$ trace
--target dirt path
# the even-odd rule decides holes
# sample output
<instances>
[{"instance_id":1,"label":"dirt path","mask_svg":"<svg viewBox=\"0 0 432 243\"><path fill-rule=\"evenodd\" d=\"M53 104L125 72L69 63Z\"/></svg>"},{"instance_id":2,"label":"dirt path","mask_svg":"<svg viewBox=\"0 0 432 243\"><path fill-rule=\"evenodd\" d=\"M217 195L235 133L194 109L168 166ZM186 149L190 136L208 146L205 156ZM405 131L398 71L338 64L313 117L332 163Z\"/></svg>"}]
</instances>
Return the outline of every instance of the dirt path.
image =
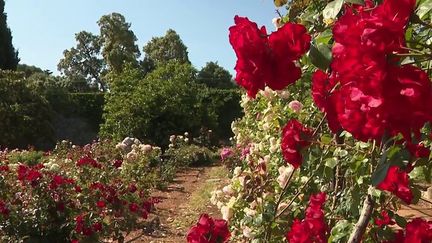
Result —
<instances>
[{"instance_id":1,"label":"dirt path","mask_svg":"<svg viewBox=\"0 0 432 243\"><path fill-rule=\"evenodd\" d=\"M133 242L151 243L170 242L186 242L185 236L189 228L196 223L201 213L207 213L213 217L217 218L221 217L219 210L209 202L211 196L211 192L219 185L226 184L226 171L222 166L205 167L189 168L177 173L176 179L163 191L155 191L151 196L161 198L161 203L157 204L152 220L154 230L151 232L146 232L140 231L131 233L126 239L126 241Z\"/></svg>"}]
</instances>

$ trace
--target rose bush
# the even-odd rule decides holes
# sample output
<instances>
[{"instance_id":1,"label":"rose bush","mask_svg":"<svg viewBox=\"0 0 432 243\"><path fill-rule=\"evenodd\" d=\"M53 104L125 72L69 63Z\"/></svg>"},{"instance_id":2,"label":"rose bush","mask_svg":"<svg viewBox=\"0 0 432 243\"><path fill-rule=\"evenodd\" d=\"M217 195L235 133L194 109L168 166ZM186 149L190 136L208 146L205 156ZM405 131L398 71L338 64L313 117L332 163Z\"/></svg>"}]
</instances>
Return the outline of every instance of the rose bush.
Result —
<instances>
[{"instance_id":1,"label":"rose bush","mask_svg":"<svg viewBox=\"0 0 432 243\"><path fill-rule=\"evenodd\" d=\"M107 141L96 142L82 147L72 145L66 141L59 144L53 152L45 154L32 163L16 162L16 158L29 153L25 151L0 151L0 235L5 242L25 240L48 242L66 242L93 241L110 238L121 241L124 237L124 233L143 227L157 199L149 197L149 191L157 181L158 171L150 166L151 160L160 160L160 148L135 145L133 151L140 149L136 157L127 156L121 149L116 149L114 143Z\"/></svg>"},{"instance_id":2,"label":"rose bush","mask_svg":"<svg viewBox=\"0 0 432 243\"><path fill-rule=\"evenodd\" d=\"M413 204L422 199L423 182L431 182L431 152L432 92L431 79L432 49L430 41L432 36L430 1L401 0L365 1L338 0L330 1L275 1L279 5L287 5L288 13L275 20L277 30L270 33L245 17L235 16L229 38L238 59L236 66L236 82L246 90L241 102L245 116L233 124L234 144L231 150L223 149L223 160L231 169L231 183L213 193L212 202L217 205L228 224L233 242L386 242L432 242L430 222L420 218L409 221L397 213L402 204ZM395 225L402 229L396 232Z\"/></svg>"}]
</instances>

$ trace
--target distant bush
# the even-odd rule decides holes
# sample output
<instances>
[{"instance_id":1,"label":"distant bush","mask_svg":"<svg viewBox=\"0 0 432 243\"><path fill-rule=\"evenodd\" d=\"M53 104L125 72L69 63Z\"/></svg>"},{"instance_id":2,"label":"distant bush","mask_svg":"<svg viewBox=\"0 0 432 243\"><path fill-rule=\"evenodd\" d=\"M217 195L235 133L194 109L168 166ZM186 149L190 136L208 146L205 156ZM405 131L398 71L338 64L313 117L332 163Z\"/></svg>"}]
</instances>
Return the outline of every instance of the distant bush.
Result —
<instances>
[{"instance_id":1,"label":"distant bush","mask_svg":"<svg viewBox=\"0 0 432 243\"><path fill-rule=\"evenodd\" d=\"M112 84L112 90L107 96L107 100L104 109L104 118L105 122L101 128L101 136L108 137L118 140L127 136L132 137L136 137L143 141L150 141L159 145L167 145L166 140L169 135L182 133L186 131L198 131L202 123L204 111L197 95L199 88L197 84L193 82L195 71L190 64L183 64L171 62L166 65L159 67L143 79L137 80L133 70L116 77Z\"/></svg>"},{"instance_id":2,"label":"distant bush","mask_svg":"<svg viewBox=\"0 0 432 243\"><path fill-rule=\"evenodd\" d=\"M52 109L45 97L40 94L27 83L22 73L7 71L0 71L0 146L7 147L13 147L24 148L30 145L36 145L40 144L44 141L53 141L53 128L51 123L53 114Z\"/></svg>"}]
</instances>

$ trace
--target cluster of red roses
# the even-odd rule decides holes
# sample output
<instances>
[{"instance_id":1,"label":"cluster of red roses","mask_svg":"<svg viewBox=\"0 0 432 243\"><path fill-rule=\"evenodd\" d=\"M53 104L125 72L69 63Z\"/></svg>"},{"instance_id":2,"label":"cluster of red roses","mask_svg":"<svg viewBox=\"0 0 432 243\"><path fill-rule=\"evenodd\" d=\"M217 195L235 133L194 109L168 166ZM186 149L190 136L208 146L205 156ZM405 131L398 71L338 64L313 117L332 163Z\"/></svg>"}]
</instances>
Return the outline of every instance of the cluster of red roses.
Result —
<instances>
[{"instance_id":1,"label":"cluster of red roses","mask_svg":"<svg viewBox=\"0 0 432 243\"><path fill-rule=\"evenodd\" d=\"M426 242L432 242L432 221L428 221L428 222L420 218L415 218L406 225L405 230L399 230L395 236L395 240L388 242L391 243L398 243L405 242L403 243Z\"/></svg>"},{"instance_id":2,"label":"cluster of red roses","mask_svg":"<svg viewBox=\"0 0 432 243\"><path fill-rule=\"evenodd\" d=\"M120 172L121 160L116 160L108 167L97 158L93 158L91 153L84 156L78 155L75 163L71 160L70 164L60 164L55 173L42 163L34 165L19 164L16 169L6 164L0 165L0 176L6 178L4 183L13 183L17 180L21 182L16 188L21 193L12 195L20 195L19 198L0 199L0 219L7 221L20 216L22 210L29 210L32 205L32 200L45 200L48 208L56 211L55 215L61 215L65 221L74 221L66 223L71 226L70 230L75 232L76 238L89 237L97 233L104 234L102 218L108 217L112 220L119 220L123 221L127 218L134 220L140 217L146 220L154 205L160 201L155 198L148 198L147 191L128 180L118 176ZM95 172L103 172L104 176L109 176L109 183L103 183L99 181L89 183L83 178ZM69 169L68 165L77 167L73 169L87 167L89 170L77 170L77 181L64 175L65 169ZM73 155L68 153L67 157L72 159ZM40 205L39 201L33 205ZM78 192L82 195L77 197Z\"/></svg>"},{"instance_id":3,"label":"cluster of red roses","mask_svg":"<svg viewBox=\"0 0 432 243\"><path fill-rule=\"evenodd\" d=\"M4 216L2 217L5 217L9 215L9 211L8 207L4 201L2 200L0 200L0 214Z\"/></svg>"},{"instance_id":4,"label":"cluster of red roses","mask_svg":"<svg viewBox=\"0 0 432 243\"><path fill-rule=\"evenodd\" d=\"M23 184L27 182L28 184L29 182L31 186L35 187L41 178L43 177L41 171L39 170L43 168L43 164L38 164L32 167L30 167L26 165L20 164L17 171L18 176L18 180L22 182Z\"/></svg>"},{"instance_id":5,"label":"cluster of red roses","mask_svg":"<svg viewBox=\"0 0 432 243\"><path fill-rule=\"evenodd\" d=\"M86 155L82 157L76 162L76 165L79 167L89 165L95 168L101 168L102 166L102 165L88 155Z\"/></svg>"},{"instance_id":6,"label":"cluster of red roses","mask_svg":"<svg viewBox=\"0 0 432 243\"><path fill-rule=\"evenodd\" d=\"M421 242L432 242L432 221L426 221L420 218L416 218L407 223L404 230L403 229L399 229L390 241L386 241L385 243L401 243L406 242L404 243ZM388 225L394 225L395 221L390 217L387 211L382 211L379 219L375 219L375 224L381 227L384 227Z\"/></svg>"},{"instance_id":7,"label":"cluster of red roses","mask_svg":"<svg viewBox=\"0 0 432 243\"><path fill-rule=\"evenodd\" d=\"M298 168L302 163L303 160L301 152L302 149L310 145L310 140L313 133L311 129L305 127L301 123L294 119L292 119L285 125L282 132L282 136L281 147L283 156L286 162L291 164L294 168Z\"/></svg>"},{"instance_id":8,"label":"cluster of red roses","mask_svg":"<svg viewBox=\"0 0 432 243\"><path fill-rule=\"evenodd\" d=\"M294 63L309 49L311 38L304 26L292 23L287 23L276 31L268 35L265 27L258 28L257 24L244 17L235 16L235 25L229 28L229 40L235 51L237 58L235 69L237 73L235 79L237 83L246 89L250 97L255 97L256 93L267 85L274 90L279 90L283 89L289 84L293 83L301 77L301 69Z\"/></svg>"},{"instance_id":9,"label":"cluster of red roses","mask_svg":"<svg viewBox=\"0 0 432 243\"><path fill-rule=\"evenodd\" d=\"M331 130L336 133L343 129L351 133L356 138L363 141L374 139L379 142L385 134L390 135L402 134L407 141L411 142L411 133L419 134L426 121L432 121L432 88L427 74L417 67L410 65L399 65L400 59L397 55L407 52L405 41L405 28L409 18L415 7L416 0L385 0L379 5L374 7L372 1L368 0L365 7L354 6L345 8L345 12L334 25L333 32L335 43L332 50L333 58L331 65L331 73L327 75L323 71L318 71L314 74L312 91L314 100L317 106L326 113Z\"/></svg>"},{"instance_id":10,"label":"cluster of red roses","mask_svg":"<svg viewBox=\"0 0 432 243\"><path fill-rule=\"evenodd\" d=\"M343 129L349 132L356 138L363 141L373 139L380 143L384 136L402 134L409 150L414 156L428 157L430 152L421 144L416 144L412 139L412 134L419 138L421 129L425 123L432 120L432 87L427 74L421 69L409 64L400 65L401 58L396 55L406 53L407 49L405 43L405 28L415 6L416 0L384 0L379 6L373 6L372 1L368 0L365 7L354 6L346 7L344 15L336 22L333 31L335 43L333 47L333 60L331 64L331 73L327 74L319 70L313 76L312 94L316 105L326 113L330 129L336 134ZM411 202L413 196L410 190L408 176L406 171L402 171L396 167L392 167L389 171L385 180L378 185L379 189L390 191L407 203Z\"/></svg>"},{"instance_id":11,"label":"cluster of red roses","mask_svg":"<svg viewBox=\"0 0 432 243\"><path fill-rule=\"evenodd\" d=\"M326 199L326 195L323 191L319 193L311 196L309 200L309 204L306 210L306 214L304 220L295 219L291 227L291 230L287 232L286 237L287 241L291 243L304 243L311 242L322 243L327 242L328 234L328 227L326 224L324 217L324 212L322 208L324 204Z\"/></svg>"},{"instance_id":12,"label":"cluster of red roses","mask_svg":"<svg viewBox=\"0 0 432 243\"><path fill-rule=\"evenodd\" d=\"M102 224L101 222L97 222L93 223L89 226L87 226L85 222L84 215L78 215L75 219L75 225L76 223L75 230L76 232L85 236L91 236L94 232L98 232L102 231ZM76 242L78 242L77 239Z\"/></svg>"},{"instance_id":13,"label":"cluster of red roses","mask_svg":"<svg viewBox=\"0 0 432 243\"><path fill-rule=\"evenodd\" d=\"M187 241L190 243L221 243L228 242L230 235L229 229L226 221L222 219L217 219L213 220L210 216L206 214L202 214L196 226L193 226L189 231L187 235Z\"/></svg>"}]
</instances>

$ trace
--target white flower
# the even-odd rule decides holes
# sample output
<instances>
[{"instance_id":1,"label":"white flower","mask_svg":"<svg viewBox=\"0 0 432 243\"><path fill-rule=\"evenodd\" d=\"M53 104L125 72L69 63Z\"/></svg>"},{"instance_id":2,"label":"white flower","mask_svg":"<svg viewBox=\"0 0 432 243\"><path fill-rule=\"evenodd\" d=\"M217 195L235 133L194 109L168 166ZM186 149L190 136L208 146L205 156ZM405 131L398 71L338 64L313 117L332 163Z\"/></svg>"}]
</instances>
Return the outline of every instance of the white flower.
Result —
<instances>
[{"instance_id":1,"label":"white flower","mask_svg":"<svg viewBox=\"0 0 432 243\"><path fill-rule=\"evenodd\" d=\"M278 183L281 188L284 188L288 182L288 180L291 175L294 171L294 167L293 167L290 165L286 166L280 166L278 170L280 175L279 175L277 179Z\"/></svg>"},{"instance_id":2,"label":"white flower","mask_svg":"<svg viewBox=\"0 0 432 243\"><path fill-rule=\"evenodd\" d=\"M169 148L173 148L175 146L173 144L169 144Z\"/></svg>"},{"instance_id":3,"label":"white flower","mask_svg":"<svg viewBox=\"0 0 432 243\"><path fill-rule=\"evenodd\" d=\"M278 149L278 146L276 145L271 145L269 150L270 150L271 153L275 153Z\"/></svg>"},{"instance_id":4,"label":"white flower","mask_svg":"<svg viewBox=\"0 0 432 243\"><path fill-rule=\"evenodd\" d=\"M257 211L249 208L244 208L244 210L243 210L247 216L253 217L254 216L257 214Z\"/></svg>"},{"instance_id":5,"label":"white flower","mask_svg":"<svg viewBox=\"0 0 432 243\"><path fill-rule=\"evenodd\" d=\"M188 137L190 135L188 134L190 133L186 132L184 134L185 137Z\"/></svg>"},{"instance_id":6,"label":"white flower","mask_svg":"<svg viewBox=\"0 0 432 243\"><path fill-rule=\"evenodd\" d=\"M280 17L275 17L277 18L273 18L272 20L273 26L274 24L276 31L279 27L280 29L283 25Z\"/></svg>"},{"instance_id":7,"label":"white flower","mask_svg":"<svg viewBox=\"0 0 432 243\"><path fill-rule=\"evenodd\" d=\"M283 99L287 99L291 96L290 95L289 91L284 90L282 91L281 91L278 93L281 98Z\"/></svg>"},{"instance_id":8,"label":"white flower","mask_svg":"<svg viewBox=\"0 0 432 243\"><path fill-rule=\"evenodd\" d=\"M223 203L221 202L217 202L216 205L218 209L221 209L223 207Z\"/></svg>"},{"instance_id":9,"label":"white flower","mask_svg":"<svg viewBox=\"0 0 432 243\"><path fill-rule=\"evenodd\" d=\"M247 238L251 238L255 235L252 233L252 229L248 228L250 227L244 226L243 229L243 236Z\"/></svg>"},{"instance_id":10,"label":"white flower","mask_svg":"<svg viewBox=\"0 0 432 243\"><path fill-rule=\"evenodd\" d=\"M277 141L278 140L274 137L271 137L269 140L271 146L276 145Z\"/></svg>"},{"instance_id":11,"label":"white flower","mask_svg":"<svg viewBox=\"0 0 432 243\"><path fill-rule=\"evenodd\" d=\"M60 168L59 165L54 163L55 164L51 164L50 170L55 172L59 171Z\"/></svg>"},{"instance_id":12,"label":"white flower","mask_svg":"<svg viewBox=\"0 0 432 243\"><path fill-rule=\"evenodd\" d=\"M176 137L175 135L171 135L169 139L170 142L173 143Z\"/></svg>"},{"instance_id":13,"label":"white flower","mask_svg":"<svg viewBox=\"0 0 432 243\"><path fill-rule=\"evenodd\" d=\"M134 140L131 138L127 137L121 142L127 146L129 146L133 144Z\"/></svg>"},{"instance_id":14,"label":"white flower","mask_svg":"<svg viewBox=\"0 0 432 243\"><path fill-rule=\"evenodd\" d=\"M147 153L151 151L152 150L152 146L148 144L143 144L145 145L140 145L140 149L145 153Z\"/></svg>"},{"instance_id":15,"label":"white flower","mask_svg":"<svg viewBox=\"0 0 432 243\"><path fill-rule=\"evenodd\" d=\"M302 110L303 106L304 105L300 102L296 100L292 101L288 104L288 106L289 108L295 112L298 113Z\"/></svg>"},{"instance_id":16,"label":"white flower","mask_svg":"<svg viewBox=\"0 0 432 243\"><path fill-rule=\"evenodd\" d=\"M226 206L222 206L221 209L222 218L227 221L231 220L230 219L233 215L233 211L231 207Z\"/></svg>"},{"instance_id":17,"label":"white flower","mask_svg":"<svg viewBox=\"0 0 432 243\"><path fill-rule=\"evenodd\" d=\"M136 159L137 155L134 151L129 152L126 156L126 157L128 160L132 160Z\"/></svg>"},{"instance_id":18,"label":"white flower","mask_svg":"<svg viewBox=\"0 0 432 243\"><path fill-rule=\"evenodd\" d=\"M242 176L238 177L238 179L240 183L240 184L243 188L245 185L245 176Z\"/></svg>"},{"instance_id":19,"label":"white flower","mask_svg":"<svg viewBox=\"0 0 432 243\"><path fill-rule=\"evenodd\" d=\"M184 140L187 144L189 142L189 138L185 138Z\"/></svg>"},{"instance_id":20,"label":"white flower","mask_svg":"<svg viewBox=\"0 0 432 243\"><path fill-rule=\"evenodd\" d=\"M230 195L234 194L234 190L233 190L231 185L226 185L228 186L225 186L222 190L225 194Z\"/></svg>"},{"instance_id":21,"label":"white flower","mask_svg":"<svg viewBox=\"0 0 432 243\"><path fill-rule=\"evenodd\" d=\"M234 172L233 170L233 174L235 177L239 176L242 171L242 168L240 167L235 167Z\"/></svg>"}]
</instances>

